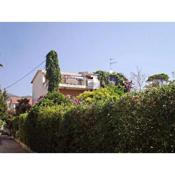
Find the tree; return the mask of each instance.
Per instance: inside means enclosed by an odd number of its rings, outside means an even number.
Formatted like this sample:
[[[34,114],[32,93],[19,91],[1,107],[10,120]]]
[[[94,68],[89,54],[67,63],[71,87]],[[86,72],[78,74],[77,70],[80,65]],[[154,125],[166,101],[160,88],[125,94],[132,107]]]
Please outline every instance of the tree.
[[[48,81],[48,91],[50,92],[57,91],[59,86],[59,84],[61,80],[61,76],[60,69],[59,65],[58,58],[56,51],[53,50],[49,52],[46,57],[46,78]]]
[[[126,81],[128,81],[128,80],[123,74],[115,72],[110,73],[105,71],[99,70],[93,73],[96,74],[100,82],[101,87],[105,87],[109,85],[109,84],[113,84],[117,85],[121,84]]]
[[[156,87],[154,86],[159,86],[163,85],[163,84],[168,82],[169,78],[169,76],[168,75],[164,73],[159,73],[161,74],[155,74],[151,76],[149,76],[147,82],[151,83],[151,86]]]
[[[120,73],[112,72],[111,74],[110,72],[108,79],[110,84],[111,83],[112,83],[116,85],[123,85],[124,82],[128,81],[128,80],[124,75]]]
[[[103,87],[107,86],[109,83],[109,73],[105,71],[99,70],[95,72],[93,72],[97,75],[99,82],[100,80],[100,86]]]
[[[3,119],[6,117],[7,111],[7,103],[6,105],[7,96],[6,91],[4,91],[0,90],[0,118]]]
[[[29,99],[25,98],[18,100],[18,103],[16,107],[16,115],[20,115],[20,114],[28,112],[30,110],[31,106],[29,103]]]
[[[100,86],[103,88],[112,84],[116,86],[119,86],[123,88],[125,92],[126,92],[130,91],[131,87],[131,83],[133,83],[128,81],[128,80],[123,74],[115,72],[110,73],[105,71],[99,70],[93,73],[96,74],[100,82]]]
[[[143,72],[142,74],[142,70],[138,68],[137,67],[137,72],[136,73],[132,72],[131,75],[131,77],[134,87],[135,90],[140,92],[140,90],[141,92],[143,88],[146,81],[146,76]]]

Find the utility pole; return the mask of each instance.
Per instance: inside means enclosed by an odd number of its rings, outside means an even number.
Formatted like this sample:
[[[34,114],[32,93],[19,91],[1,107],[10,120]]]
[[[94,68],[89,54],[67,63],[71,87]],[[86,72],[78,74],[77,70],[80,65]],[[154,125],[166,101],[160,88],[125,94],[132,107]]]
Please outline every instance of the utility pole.
[[[117,63],[116,59],[114,58],[110,58],[109,61],[109,72],[112,73],[113,72],[112,67],[112,65]]]

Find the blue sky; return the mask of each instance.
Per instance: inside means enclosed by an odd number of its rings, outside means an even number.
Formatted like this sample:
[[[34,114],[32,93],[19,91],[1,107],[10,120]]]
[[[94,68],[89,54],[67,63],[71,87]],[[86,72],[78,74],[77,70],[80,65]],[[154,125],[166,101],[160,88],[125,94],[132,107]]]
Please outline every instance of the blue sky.
[[[120,72],[130,77],[130,72],[135,72],[137,66],[141,68],[144,73],[148,75],[164,72],[170,75],[175,69],[175,23],[119,23],[114,23],[0,23],[0,61],[4,66],[4,68],[0,69],[0,84],[1,88],[4,88],[18,79],[28,72],[45,59],[45,56],[52,48],[58,52],[61,70],[71,72],[104,70],[109,70],[109,57],[114,58],[119,62],[113,66],[113,70]],[[8,92],[18,95],[32,95],[32,88],[31,81],[35,73],[34,71],[33,73],[14,86],[8,89]],[[43,64],[40,68],[44,68]]]

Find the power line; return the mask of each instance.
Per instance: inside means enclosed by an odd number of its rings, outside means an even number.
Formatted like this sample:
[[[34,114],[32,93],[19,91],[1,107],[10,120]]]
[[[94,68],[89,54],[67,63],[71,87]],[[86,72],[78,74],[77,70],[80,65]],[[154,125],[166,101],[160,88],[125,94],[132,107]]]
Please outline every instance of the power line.
[[[6,87],[5,89],[8,89],[15,85],[19,82],[21,81],[29,75],[34,71],[45,62],[45,60],[43,61],[32,69],[32,70],[17,80]]]

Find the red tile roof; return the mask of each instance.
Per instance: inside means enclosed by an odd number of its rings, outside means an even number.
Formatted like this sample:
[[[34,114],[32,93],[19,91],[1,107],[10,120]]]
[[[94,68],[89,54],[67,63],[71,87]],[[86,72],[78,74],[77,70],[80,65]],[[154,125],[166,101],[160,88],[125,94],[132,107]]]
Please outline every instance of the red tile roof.
[[[23,97],[17,97],[13,96],[15,97],[9,97],[9,100],[11,104],[18,104],[18,100],[23,99]],[[29,98],[29,104],[32,105],[32,97],[27,97],[28,100]]]

